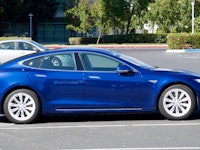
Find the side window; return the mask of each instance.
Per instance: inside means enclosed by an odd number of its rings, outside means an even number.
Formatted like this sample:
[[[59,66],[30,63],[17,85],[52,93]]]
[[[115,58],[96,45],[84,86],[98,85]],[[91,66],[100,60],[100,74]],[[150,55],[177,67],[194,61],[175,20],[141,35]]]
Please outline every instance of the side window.
[[[0,44],[0,49],[15,49],[15,43],[13,42],[8,42]]]
[[[118,66],[122,64],[121,63],[111,58],[104,56],[95,54],[83,53],[81,55],[81,59],[83,63],[84,67],[85,70],[92,71],[115,71]]]
[[[75,60],[74,58],[74,54],[70,53],[62,53],[64,54],[51,55],[43,57],[36,58],[31,60],[25,61],[23,64],[29,67],[40,68],[48,69],[61,70],[76,70]]]
[[[24,43],[22,42],[16,42],[15,45],[15,49],[18,50],[25,50]]]
[[[34,46],[28,43],[23,43],[25,51],[26,50],[32,50],[36,49]]]

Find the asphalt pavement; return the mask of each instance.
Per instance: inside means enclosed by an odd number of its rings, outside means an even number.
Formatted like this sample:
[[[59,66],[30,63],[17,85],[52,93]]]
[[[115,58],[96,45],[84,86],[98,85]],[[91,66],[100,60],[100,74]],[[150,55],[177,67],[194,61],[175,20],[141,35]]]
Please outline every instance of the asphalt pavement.
[[[181,121],[172,121],[166,119],[158,113],[148,113],[146,114],[140,114],[102,115],[61,116],[41,117],[36,123],[28,125],[18,125],[8,122],[4,116],[0,116],[0,150],[36,150],[34,149],[41,150],[200,150],[200,141],[199,143],[200,135],[200,113],[195,113],[190,119]],[[200,73],[200,53],[167,53],[166,51],[167,47],[160,47],[153,45],[148,48],[138,44],[136,48],[122,47],[118,45],[118,47],[103,47],[105,48],[112,49],[137,58],[152,65],[168,68],[179,68]]]

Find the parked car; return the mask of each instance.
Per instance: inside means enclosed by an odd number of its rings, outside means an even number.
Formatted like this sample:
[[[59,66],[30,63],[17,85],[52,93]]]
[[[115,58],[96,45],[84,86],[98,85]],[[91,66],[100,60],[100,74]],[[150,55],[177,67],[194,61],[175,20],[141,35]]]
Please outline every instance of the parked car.
[[[12,59],[25,55],[33,53],[40,51],[44,51],[47,50],[44,46],[32,40],[26,40],[19,39],[15,40],[8,40],[0,41],[0,63],[3,63]]]
[[[32,123],[42,114],[47,115],[54,114],[74,113],[78,114],[83,113],[97,113],[154,112],[159,112],[164,116],[169,119],[177,120],[186,119],[191,116],[193,112],[200,109],[199,103],[200,91],[200,76],[196,74],[182,71],[175,71],[167,69],[155,68],[131,57],[109,50],[90,48],[72,48],[53,51],[48,51],[25,56],[0,65],[0,112],[6,116],[11,122],[18,123]],[[60,60],[61,65],[56,65],[53,61],[55,57]]]

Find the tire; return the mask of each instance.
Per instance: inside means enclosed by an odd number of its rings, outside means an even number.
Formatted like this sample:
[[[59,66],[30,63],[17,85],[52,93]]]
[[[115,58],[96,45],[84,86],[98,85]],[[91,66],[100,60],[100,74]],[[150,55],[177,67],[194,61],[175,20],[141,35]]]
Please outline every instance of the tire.
[[[5,99],[3,107],[5,115],[9,121],[19,124],[24,124],[31,123],[37,119],[40,113],[41,108],[37,95],[33,91],[26,89],[19,89],[10,93]]]
[[[158,105],[160,113],[167,118],[173,120],[181,120],[186,119],[191,116],[192,112],[193,113],[196,106],[196,99],[193,91],[188,87],[184,85],[178,84],[176,85],[171,86],[164,90],[160,97]]]

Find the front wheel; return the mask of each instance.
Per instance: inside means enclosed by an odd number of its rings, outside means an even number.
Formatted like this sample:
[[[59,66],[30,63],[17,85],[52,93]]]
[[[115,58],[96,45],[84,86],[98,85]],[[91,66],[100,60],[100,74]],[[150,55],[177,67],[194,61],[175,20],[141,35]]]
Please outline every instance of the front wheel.
[[[6,98],[3,106],[5,115],[8,119],[9,120],[14,123],[19,123],[21,124],[30,123],[36,120],[39,115],[40,111],[40,104],[37,96],[33,91],[26,89],[19,89],[10,93]]]
[[[196,106],[196,99],[194,94],[192,90],[188,87],[184,85],[178,84],[169,87],[163,91],[159,100],[158,106],[160,111],[162,115],[169,119],[176,120],[186,119],[193,113]]]

